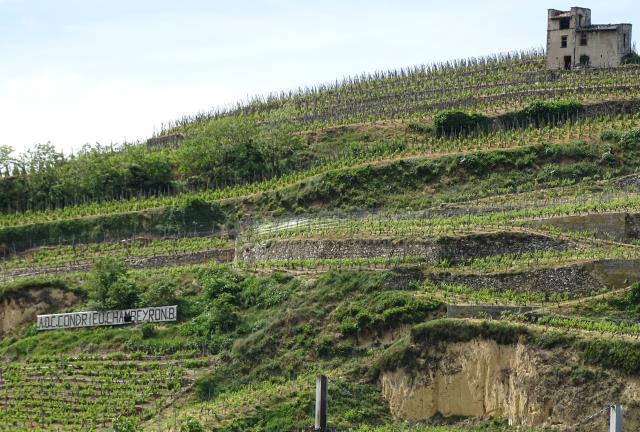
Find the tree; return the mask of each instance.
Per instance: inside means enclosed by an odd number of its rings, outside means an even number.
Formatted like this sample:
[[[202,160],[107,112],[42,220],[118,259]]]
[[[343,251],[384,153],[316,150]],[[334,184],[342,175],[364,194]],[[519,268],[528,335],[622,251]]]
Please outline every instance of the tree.
[[[137,287],[128,279],[126,263],[120,259],[110,257],[106,257],[97,261],[94,267],[89,274],[89,280],[88,284],[90,292],[90,297],[95,303],[97,308],[101,310],[131,308],[136,306],[138,301],[138,292]]]
[[[4,145],[0,145],[0,167],[4,173],[8,176],[9,173],[14,161],[11,156],[14,150],[12,147]]]

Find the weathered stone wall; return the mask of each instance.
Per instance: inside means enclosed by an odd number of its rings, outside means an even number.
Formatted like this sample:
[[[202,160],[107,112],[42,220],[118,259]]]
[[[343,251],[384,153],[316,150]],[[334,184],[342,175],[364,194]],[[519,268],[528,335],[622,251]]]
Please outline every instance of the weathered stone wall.
[[[496,273],[488,274],[453,274],[445,272],[425,275],[426,279],[436,284],[452,284],[463,285],[473,289],[482,289],[491,288],[499,291],[532,292],[555,294],[562,293],[574,296],[583,295],[588,295],[605,290],[618,289],[640,280],[640,260],[601,260],[592,262],[553,268],[542,268],[529,271]]]
[[[582,232],[586,231],[595,233],[598,238],[610,239],[623,242],[633,240],[640,238],[640,214],[636,213],[596,213],[592,214],[567,216],[536,220],[531,223],[541,225],[553,226],[565,231],[572,232]]]
[[[465,262],[472,259],[501,254],[517,254],[539,250],[555,249],[562,250],[575,246],[572,243],[546,236],[517,233],[491,233],[418,240],[408,239],[355,239],[333,240],[284,240],[280,241],[270,240],[259,243],[240,252],[239,259],[250,262],[273,260],[312,259],[334,259],[417,256],[424,257],[428,263],[435,263],[445,259],[453,264]]]
[[[134,269],[157,268],[198,264],[213,261],[224,263],[229,263],[233,261],[234,257],[234,249],[217,249],[181,254],[152,256],[154,257],[135,258],[127,259],[126,262],[129,267]],[[83,264],[70,265],[59,267],[44,267],[29,269],[21,269],[4,272],[1,276],[8,279],[14,279],[45,274],[55,274],[81,272],[90,271],[93,266],[93,263],[81,263]]]
[[[604,288],[602,282],[581,265],[556,268],[540,269],[530,271],[497,273],[493,274],[452,274],[448,273],[432,274],[427,276],[428,280],[438,285],[443,284],[463,285],[473,289],[480,289],[491,288],[500,291],[533,292],[553,294],[558,293],[567,293],[575,295],[587,295],[599,291]]]
[[[495,319],[501,318],[504,313],[523,313],[530,312],[536,309],[535,307],[513,306],[498,306],[476,305],[447,305],[446,316],[448,318],[482,318],[489,317]]]

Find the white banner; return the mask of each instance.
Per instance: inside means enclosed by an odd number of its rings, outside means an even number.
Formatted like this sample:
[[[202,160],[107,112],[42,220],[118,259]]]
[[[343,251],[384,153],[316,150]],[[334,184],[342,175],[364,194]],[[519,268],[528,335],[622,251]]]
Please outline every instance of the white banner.
[[[42,315],[37,315],[37,330],[47,330],[84,327],[105,326],[121,325],[148,322],[177,321],[177,305],[172,306],[166,306],[121,310],[76,312],[60,314]]]

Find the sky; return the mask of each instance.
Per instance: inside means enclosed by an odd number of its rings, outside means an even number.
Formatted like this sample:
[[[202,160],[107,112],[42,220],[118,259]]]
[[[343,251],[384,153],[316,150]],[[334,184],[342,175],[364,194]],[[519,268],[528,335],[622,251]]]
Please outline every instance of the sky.
[[[592,23],[630,22],[640,29],[640,6],[636,0],[592,0],[589,4],[560,1],[546,3],[535,0],[469,0],[447,1],[417,0],[320,0],[315,2],[290,0],[199,1],[195,0],[0,0],[0,145],[10,145],[19,152],[38,143],[50,142],[67,153],[87,143],[107,144],[146,139],[161,128],[163,122],[261,94],[332,81],[349,75],[506,51],[542,47],[546,42],[546,8],[567,9],[577,5],[592,8]]]

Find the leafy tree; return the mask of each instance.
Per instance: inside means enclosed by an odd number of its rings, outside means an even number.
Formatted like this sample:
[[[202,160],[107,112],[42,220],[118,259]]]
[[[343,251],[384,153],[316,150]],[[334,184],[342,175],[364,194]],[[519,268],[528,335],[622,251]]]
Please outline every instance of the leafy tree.
[[[138,301],[138,291],[136,287],[127,277],[127,267],[123,260],[110,257],[105,257],[97,261],[89,276],[89,280],[88,284],[90,292],[90,297],[95,303],[97,308],[101,310],[112,309],[122,309],[135,307]]]
[[[177,289],[177,284],[175,280],[165,280],[161,279],[152,283],[144,292],[140,294],[140,306],[144,307],[163,306],[176,304],[178,300],[176,295]]]

